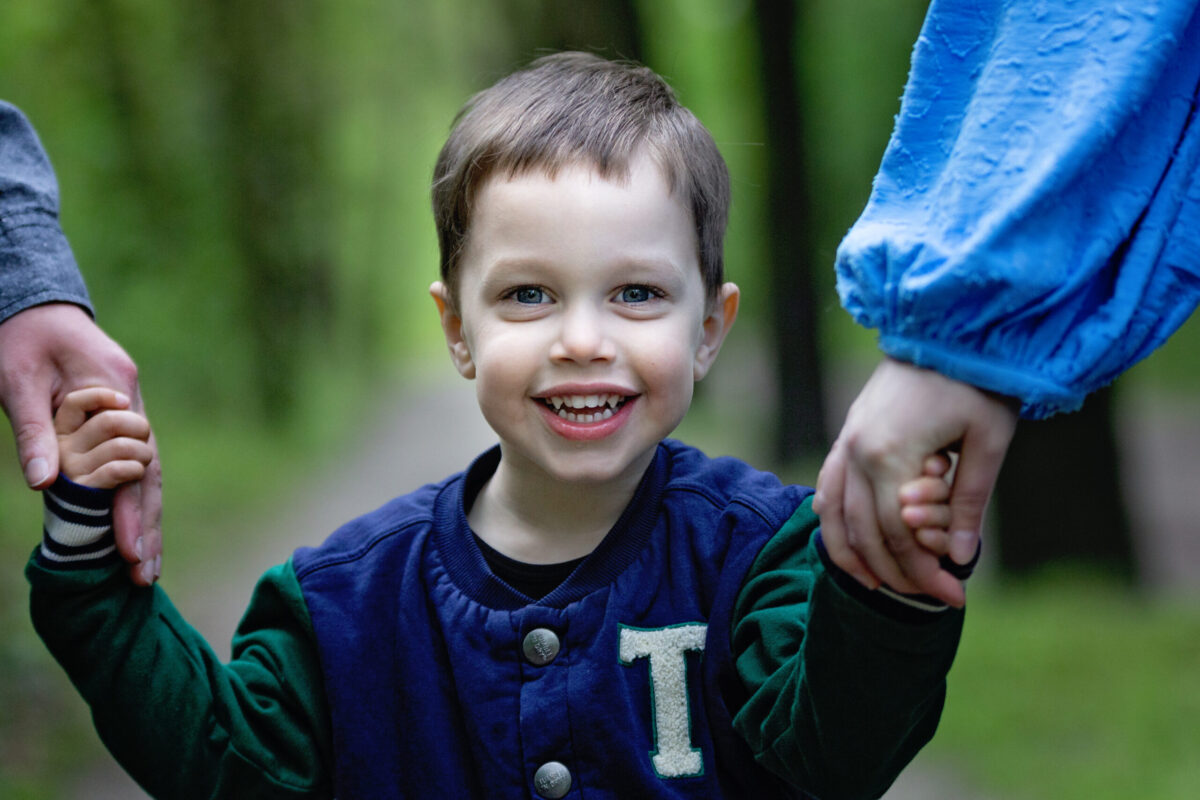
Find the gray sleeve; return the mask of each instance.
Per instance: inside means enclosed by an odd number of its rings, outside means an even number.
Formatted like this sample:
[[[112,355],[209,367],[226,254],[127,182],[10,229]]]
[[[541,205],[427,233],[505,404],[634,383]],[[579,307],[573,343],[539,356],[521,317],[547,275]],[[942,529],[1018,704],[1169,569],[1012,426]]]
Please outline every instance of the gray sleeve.
[[[31,306],[51,302],[71,302],[92,311],[84,282],[58,220],[58,189],[53,169],[32,127],[20,110],[0,100],[0,322]]]

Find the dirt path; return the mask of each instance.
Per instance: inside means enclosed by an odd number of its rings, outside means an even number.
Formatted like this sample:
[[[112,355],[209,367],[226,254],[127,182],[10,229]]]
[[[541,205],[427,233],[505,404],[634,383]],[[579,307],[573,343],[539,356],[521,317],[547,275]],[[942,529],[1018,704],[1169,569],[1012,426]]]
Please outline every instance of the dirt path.
[[[284,559],[296,545],[315,544],[341,523],[404,492],[463,468],[470,459],[495,439],[478,413],[470,386],[443,377],[414,382],[380,393],[379,413],[343,451],[330,457],[317,474],[301,481],[277,509],[221,526],[238,558],[221,566],[221,590],[214,591],[204,575],[185,577],[172,587],[173,600],[224,657],[228,655],[228,640],[250,596],[254,582],[266,568]],[[1200,410],[1195,403],[1180,406],[1139,400],[1125,405],[1129,416],[1122,424],[1131,492],[1137,499],[1130,512],[1145,532],[1140,544],[1146,568],[1156,583],[1176,590],[1196,592],[1195,576],[1200,570],[1200,487],[1196,477],[1200,463]],[[968,787],[943,765],[918,758],[886,796],[884,800],[990,800]],[[70,797],[74,800],[143,800],[147,797],[108,759],[81,774]],[[849,394],[843,391],[832,405],[843,408]],[[730,381],[745,386],[746,376],[730,374]]]

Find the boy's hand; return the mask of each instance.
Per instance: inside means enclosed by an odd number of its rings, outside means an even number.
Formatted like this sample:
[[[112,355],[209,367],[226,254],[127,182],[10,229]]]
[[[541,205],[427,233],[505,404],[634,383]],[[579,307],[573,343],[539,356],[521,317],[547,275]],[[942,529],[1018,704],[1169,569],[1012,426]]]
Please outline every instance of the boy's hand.
[[[53,419],[58,440],[60,473],[75,483],[92,488],[114,489],[123,484],[141,480],[154,456],[154,450],[150,443],[150,426],[145,417],[130,409],[130,398],[112,389],[95,387],[70,392]]]
[[[948,456],[939,454],[928,458],[925,463],[922,477],[903,484],[899,490],[900,514],[902,520],[914,533],[914,537],[921,546],[939,557],[949,555],[951,548],[951,537],[949,529],[952,519],[950,502],[952,481],[948,478],[952,465]]]

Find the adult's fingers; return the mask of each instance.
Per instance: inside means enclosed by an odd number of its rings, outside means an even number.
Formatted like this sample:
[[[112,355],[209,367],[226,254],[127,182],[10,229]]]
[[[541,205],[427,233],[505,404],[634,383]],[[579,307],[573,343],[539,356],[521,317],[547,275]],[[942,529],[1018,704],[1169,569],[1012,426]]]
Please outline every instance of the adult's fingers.
[[[965,605],[965,591],[962,581],[946,570],[941,568],[939,563],[938,570],[930,572],[922,582],[922,593],[930,596],[953,607],[960,608]],[[925,552],[925,556],[932,558],[936,563],[938,559],[930,553]]]
[[[914,536],[921,545],[930,552],[940,557],[949,554],[951,537],[944,527],[932,528],[914,526],[915,530]]]
[[[140,483],[128,483],[119,487],[114,498],[113,512],[114,532],[118,551],[123,558],[131,564],[130,577],[136,584],[146,586],[153,585],[153,559],[149,557],[141,524],[141,492]]]
[[[39,369],[12,382],[6,397],[5,408],[11,424],[24,477],[30,488],[40,490],[50,487],[58,473],[58,447],[51,409],[52,378],[49,372],[43,369]]]
[[[152,428],[147,440],[154,454],[140,481],[125,484],[118,488],[113,504],[113,526],[118,552],[129,564],[128,573],[132,582],[141,586],[152,586],[160,577],[163,546],[161,527],[162,504],[161,487],[161,464]],[[134,389],[131,399],[131,408],[145,416],[145,407],[136,385],[136,373],[134,373]]]
[[[822,539],[833,562],[869,589],[877,589],[883,583],[896,592],[925,594],[960,608],[965,602],[965,593],[960,581],[941,567],[937,555],[921,547],[907,528],[895,549],[881,531],[878,513],[867,478],[850,468],[845,449],[836,442],[822,468],[818,483],[819,502],[815,506],[821,516]]]
[[[846,452],[840,440],[835,442],[819,473],[813,507],[820,517],[822,541],[831,560],[841,569],[868,589],[876,589],[881,581],[851,547],[847,535],[845,515],[845,484]]]
[[[890,444],[884,439],[884,446],[860,455],[861,479],[852,462],[848,471],[846,496],[849,537],[853,547],[864,559],[868,567],[892,590],[907,594],[925,594],[953,606],[962,606],[966,599],[960,581],[942,568],[937,554],[924,547],[901,515],[900,487],[938,464],[931,461],[937,454],[923,453],[908,446]]]
[[[879,582],[905,592],[907,585],[899,566],[888,549],[877,523],[877,510],[869,482],[851,461],[846,468],[844,498],[844,517],[849,545]]]
[[[904,593],[928,595],[952,606],[961,607],[965,601],[965,594],[961,583],[955,576],[943,569],[937,553],[927,547],[912,531],[894,544],[889,540],[889,551],[903,576],[903,581],[886,581],[890,587]]]
[[[153,579],[157,580],[161,573],[162,563],[162,477],[161,466],[158,456],[157,446],[152,437],[150,443],[153,447],[154,455],[147,467],[146,473],[141,482],[142,494],[142,528],[147,550],[153,557]]]
[[[970,427],[964,436],[955,474],[950,498],[951,518],[949,528],[951,535],[950,556],[956,563],[966,564],[974,557],[977,549],[987,504],[1016,427],[1016,415],[1002,405],[995,418],[984,424]]]
[[[129,396],[133,410],[142,410],[136,366],[122,348],[106,335],[81,307],[63,303],[51,303],[24,310],[0,324],[0,397],[10,418],[27,482],[34,488],[46,488],[59,472],[58,450],[51,412],[67,391],[90,386],[109,386]],[[131,569],[135,583],[150,584],[160,571],[161,537],[161,474],[156,457],[135,489],[119,489],[114,505],[114,526],[118,549],[127,560],[135,563]]]
[[[900,488],[905,484],[919,477],[928,454],[921,443],[908,440],[889,425],[879,427],[876,414],[859,413],[859,400],[852,410],[853,429],[849,437],[849,457],[846,469],[846,512],[847,538],[868,567],[888,587],[902,593],[925,593],[937,568],[936,561],[914,541],[912,531],[901,517]],[[868,395],[864,389],[863,407],[869,408],[879,399],[875,391]],[[848,417],[847,428],[851,427],[852,420]]]
[[[0,398],[11,423],[22,469],[31,488],[42,489],[51,484],[59,470],[57,445],[52,418],[54,408],[66,393],[74,389],[92,386],[109,386],[131,395],[136,391],[136,367],[123,350],[100,330],[82,308],[68,303],[49,303],[23,310],[0,324]]]
[[[114,530],[118,551],[129,564],[129,577],[136,585],[151,586],[161,574],[162,539],[161,526],[162,504],[162,485],[161,468],[156,443],[152,432],[149,441],[154,454],[141,480],[135,484],[126,484],[119,488],[114,500]]]

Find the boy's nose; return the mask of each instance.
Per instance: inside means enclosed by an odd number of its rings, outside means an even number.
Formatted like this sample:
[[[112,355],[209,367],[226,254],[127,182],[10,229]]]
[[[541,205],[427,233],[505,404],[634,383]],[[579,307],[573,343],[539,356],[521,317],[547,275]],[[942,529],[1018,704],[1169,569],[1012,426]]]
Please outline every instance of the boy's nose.
[[[615,348],[601,314],[597,310],[585,307],[577,307],[563,312],[559,334],[552,348],[551,357],[557,360],[584,362],[603,360],[611,360],[615,354]]]

